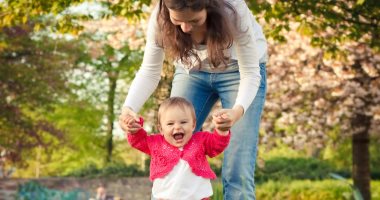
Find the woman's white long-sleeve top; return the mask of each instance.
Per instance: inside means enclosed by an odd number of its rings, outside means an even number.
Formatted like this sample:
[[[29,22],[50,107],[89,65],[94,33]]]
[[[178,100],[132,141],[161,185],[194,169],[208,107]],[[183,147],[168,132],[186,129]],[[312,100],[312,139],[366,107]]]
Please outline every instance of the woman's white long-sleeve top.
[[[265,37],[260,26],[243,0],[225,0],[229,3],[236,9],[237,18],[231,17],[227,19],[232,20],[238,20],[231,23],[237,26],[237,31],[234,32],[234,38],[233,45],[226,51],[230,56],[231,60],[237,60],[239,66],[240,78],[241,79],[236,100],[234,105],[241,105],[246,110],[252,102],[257,92],[261,80],[259,63],[266,62],[267,56],[267,45]],[[160,80],[164,57],[164,50],[156,42],[156,31],[158,31],[157,17],[158,9],[157,5],[150,17],[147,32],[147,39],[142,63],[140,68],[131,84],[129,91],[123,106],[127,106],[133,109],[133,111],[138,112],[156,88]],[[207,53],[199,51],[199,55],[202,61],[207,56]],[[187,68],[179,62],[175,62],[176,67],[181,66]],[[228,13],[232,14],[230,10],[226,8]]]

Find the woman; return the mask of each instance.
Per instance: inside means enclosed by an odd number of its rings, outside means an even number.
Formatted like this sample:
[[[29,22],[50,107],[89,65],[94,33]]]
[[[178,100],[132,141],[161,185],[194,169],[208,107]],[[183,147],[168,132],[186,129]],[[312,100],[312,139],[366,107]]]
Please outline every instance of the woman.
[[[219,98],[223,108],[214,115],[225,116],[218,118],[219,127],[231,128],[231,138],[230,143],[224,154],[224,159],[222,169],[222,175],[224,199],[230,200],[247,199],[255,199],[254,173],[257,150],[259,124],[265,100],[266,86],[266,76],[265,67],[267,46],[265,38],[259,25],[243,0],[161,0],[153,12],[148,25],[147,40],[143,61],[140,69],[132,83],[119,118],[119,122],[122,128],[126,129],[125,117],[131,115],[138,119],[137,113],[158,85],[165,53],[167,58],[173,60],[176,69],[172,86],[171,96],[178,96],[183,97],[192,102],[195,108],[197,123],[195,132],[200,130],[212,107]]]

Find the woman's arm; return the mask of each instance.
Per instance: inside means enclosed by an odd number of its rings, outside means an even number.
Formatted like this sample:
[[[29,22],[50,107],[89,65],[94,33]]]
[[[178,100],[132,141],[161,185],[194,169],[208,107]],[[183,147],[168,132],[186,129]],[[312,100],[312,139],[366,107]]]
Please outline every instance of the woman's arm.
[[[132,83],[129,89],[128,94],[124,103],[123,107],[128,107],[135,112],[138,112],[156,88],[160,79],[161,72],[163,64],[164,57],[164,53],[163,49],[156,44],[156,39],[155,39],[157,28],[158,28],[157,21],[158,5],[151,14],[148,26],[146,46],[145,45],[143,60],[141,66]]]
[[[261,78],[260,71],[259,62],[260,56],[264,56],[262,52],[266,52],[266,45],[259,45],[258,42],[263,43],[264,38],[257,38],[260,34],[254,32],[259,31],[261,34],[261,29],[255,20],[251,12],[244,1],[245,0],[234,0],[230,1],[231,5],[235,7],[237,16],[235,24],[236,24],[237,28],[234,39],[234,48],[235,46],[238,61],[240,74],[240,83],[237,97],[235,103],[234,109],[239,110],[239,106],[243,107],[243,112],[245,112],[255,97],[259,87]],[[258,48],[265,48],[261,50],[258,53]]]

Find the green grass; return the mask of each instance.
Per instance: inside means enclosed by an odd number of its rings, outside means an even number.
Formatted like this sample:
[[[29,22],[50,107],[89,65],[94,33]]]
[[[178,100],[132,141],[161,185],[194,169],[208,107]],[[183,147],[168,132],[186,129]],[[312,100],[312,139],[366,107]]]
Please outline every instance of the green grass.
[[[353,199],[352,195],[352,191],[350,187],[345,183],[339,180],[335,180],[325,179],[327,180],[316,181],[304,180],[282,181],[270,181],[260,184],[256,185],[256,199],[263,200],[349,200]],[[372,200],[380,200],[380,181],[371,181],[371,194]],[[213,182],[214,194],[212,198],[214,200],[221,200],[223,195],[222,194],[222,186],[221,182]]]

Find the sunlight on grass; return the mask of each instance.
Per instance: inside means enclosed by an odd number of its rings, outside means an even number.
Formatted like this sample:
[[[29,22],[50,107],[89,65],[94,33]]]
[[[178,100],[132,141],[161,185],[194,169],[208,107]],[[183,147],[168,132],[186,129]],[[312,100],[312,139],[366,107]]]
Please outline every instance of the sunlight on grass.
[[[290,200],[347,200],[353,199],[352,194],[353,194],[351,188],[344,183],[338,180],[334,180],[326,179],[327,180],[315,181],[305,180],[283,181],[270,181],[260,184],[256,184],[256,199],[265,200],[281,200],[285,199]],[[219,200],[223,199],[222,184],[220,181],[214,181],[213,184],[214,194],[211,199],[214,200]],[[371,181],[371,195],[372,199],[380,199],[380,181]]]

